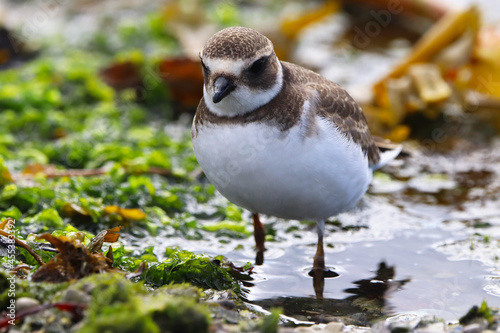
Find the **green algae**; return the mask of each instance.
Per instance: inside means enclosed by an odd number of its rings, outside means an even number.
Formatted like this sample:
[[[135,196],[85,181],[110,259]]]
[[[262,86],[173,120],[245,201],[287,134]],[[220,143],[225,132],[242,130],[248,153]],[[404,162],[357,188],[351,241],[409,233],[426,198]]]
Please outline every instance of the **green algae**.
[[[490,329],[496,329],[497,324],[495,315],[498,311],[488,306],[487,302],[483,301],[480,306],[475,305],[459,320],[460,324],[465,325],[472,323],[478,319],[483,319],[487,322]]]
[[[145,273],[144,278],[147,283],[158,286],[173,283],[183,283],[187,282],[198,287],[206,289],[224,290],[231,289],[239,292],[239,285],[231,276],[228,271],[224,266],[224,258],[220,256],[213,259],[206,256],[198,255],[188,251],[167,248],[165,254],[167,259],[160,263],[152,265]]]

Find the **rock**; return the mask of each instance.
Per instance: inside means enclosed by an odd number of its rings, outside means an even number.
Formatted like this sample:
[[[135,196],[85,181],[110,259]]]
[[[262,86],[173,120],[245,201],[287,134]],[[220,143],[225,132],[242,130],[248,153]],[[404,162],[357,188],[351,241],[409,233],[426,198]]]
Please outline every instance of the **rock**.
[[[467,325],[463,328],[463,332],[466,333],[479,333],[483,332],[487,325],[483,325],[482,323],[477,323],[478,322]]]
[[[40,305],[40,303],[38,300],[28,297],[21,297],[17,299],[15,304],[16,306],[16,312],[18,313],[26,309]]]
[[[339,322],[331,322],[327,324],[324,330],[324,332],[329,333],[337,333],[342,332],[344,326],[343,323]]]
[[[431,323],[422,328],[418,328],[414,331],[417,333],[429,333],[442,332],[446,332],[445,325],[443,322],[434,322],[436,323]]]

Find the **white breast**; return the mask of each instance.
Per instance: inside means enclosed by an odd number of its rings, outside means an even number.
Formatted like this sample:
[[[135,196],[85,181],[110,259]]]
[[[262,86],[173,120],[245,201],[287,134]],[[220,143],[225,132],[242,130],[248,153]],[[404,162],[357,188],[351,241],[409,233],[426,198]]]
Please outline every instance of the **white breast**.
[[[281,132],[277,127],[261,123],[237,124],[206,124],[198,127],[198,133],[192,141],[196,157],[206,175],[221,194],[234,203],[251,211],[288,219],[309,219],[322,220],[351,208],[356,204],[365,192],[372,178],[372,172],[360,146],[349,140],[325,119],[316,118],[315,129],[313,135],[303,122],[285,132]]]

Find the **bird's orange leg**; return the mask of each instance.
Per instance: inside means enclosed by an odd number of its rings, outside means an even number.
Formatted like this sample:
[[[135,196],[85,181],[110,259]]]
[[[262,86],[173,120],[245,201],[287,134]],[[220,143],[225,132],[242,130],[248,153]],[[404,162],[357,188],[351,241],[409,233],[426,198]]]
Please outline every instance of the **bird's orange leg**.
[[[324,252],[323,243],[324,221],[322,226],[318,222],[318,241],[316,253],[314,258],[313,267],[313,285],[317,299],[323,299],[324,282],[325,274],[325,259]]]
[[[265,230],[263,225],[260,220],[259,215],[258,213],[253,213],[252,216],[253,217],[254,235],[256,247],[256,249],[260,251],[264,251],[265,249],[264,242],[265,244]]]
[[[262,265],[264,259],[263,255],[265,248],[265,230],[263,225],[260,220],[259,215],[258,213],[253,213],[252,216],[253,217],[254,235],[257,253],[256,256],[256,265]]]

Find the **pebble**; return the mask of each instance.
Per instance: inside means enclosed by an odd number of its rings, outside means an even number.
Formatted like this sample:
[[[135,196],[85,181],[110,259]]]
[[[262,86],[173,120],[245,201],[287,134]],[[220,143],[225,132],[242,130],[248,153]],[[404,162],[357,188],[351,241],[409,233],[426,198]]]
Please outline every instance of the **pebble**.
[[[479,323],[474,323],[464,327],[463,332],[466,333],[479,333],[483,332],[485,327]]]
[[[429,324],[424,327],[415,329],[415,332],[420,333],[429,333],[442,332],[446,332],[445,324],[442,322],[437,322],[435,323]]]
[[[324,332],[329,333],[338,333],[343,331],[344,325],[340,322],[331,322],[327,324],[324,330]]]
[[[16,311],[19,312],[25,309],[40,305],[40,303],[38,300],[28,297],[21,297],[16,300]]]

